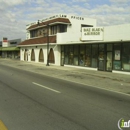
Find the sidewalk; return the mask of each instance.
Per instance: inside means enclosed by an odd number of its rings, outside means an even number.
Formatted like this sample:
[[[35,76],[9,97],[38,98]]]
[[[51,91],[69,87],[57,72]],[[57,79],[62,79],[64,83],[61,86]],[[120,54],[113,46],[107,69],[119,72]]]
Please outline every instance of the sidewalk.
[[[44,65],[46,64],[31,62],[27,62],[15,60],[5,59],[0,59],[1,61],[0,63],[6,65],[21,69],[26,70],[40,74],[50,76],[56,78],[58,78],[69,81],[82,84],[93,87],[114,91],[127,94],[130,95],[130,75],[120,74],[113,73],[109,72],[99,71],[90,70],[75,68],[71,67],[57,66],[52,65],[48,66]]]

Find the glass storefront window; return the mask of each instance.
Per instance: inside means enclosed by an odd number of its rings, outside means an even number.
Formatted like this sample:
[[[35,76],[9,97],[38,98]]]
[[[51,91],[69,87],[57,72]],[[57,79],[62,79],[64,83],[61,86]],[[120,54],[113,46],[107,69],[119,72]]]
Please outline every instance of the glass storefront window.
[[[130,71],[130,43],[125,43],[123,44],[122,57],[122,69],[126,71]]]
[[[112,51],[112,44],[107,44],[107,51]]]
[[[98,45],[92,45],[92,66],[93,68],[97,68],[97,66],[98,60],[97,62],[98,56]]]
[[[91,65],[91,45],[86,45],[86,52],[85,61],[85,65],[86,67],[90,67]]]
[[[74,45],[74,65],[78,65],[78,61],[79,61],[78,57],[79,53],[79,45]]]
[[[61,46],[61,51],[64,51],[64,46]]]
[[[121,44],[114,44],[114,60],[120,60],[121,50]]]
[[[70,45],[69,48],[69,64],[72,65],[73,65],[73,54],[74,56],[73,51],[73,45]]]
[[[99,51],[104,51],[104,44],[99,44]]]
[[[64,57],[65,55],[64,59],[65,57],[64,62],[66,64],[68,64],[69,56],[69,52],[68,48],[69,50],[68,46],[64,46],[64,52],[65,50]]]
[[[121,70],[121,62],[119,61],[114,61],[113,64],[113,69],[117,70]]]
[[[104,44],[89,44],[71,45],[67,45],[61,46],[61,59],[63,59],[63,63],[66,64],[70,65],[83,66],[97,68],[98,66],[99,70],[103,70],[112,71],[112,69],[115,70],[119,70],[130,71],[130,43],[107,43],[106,45]],[[104,67],[105,66],[107,67]]]
[[[113,69],[116,70],[121,70],[121,44],[119,43],[115,44],[114,45],[114,53],[113,57],[114,55],[113,60],[114,58],[113,65]]]
[[[80,45],[79,58],[79,64],[80,66],[84,66],[85,64],[85,45]]]

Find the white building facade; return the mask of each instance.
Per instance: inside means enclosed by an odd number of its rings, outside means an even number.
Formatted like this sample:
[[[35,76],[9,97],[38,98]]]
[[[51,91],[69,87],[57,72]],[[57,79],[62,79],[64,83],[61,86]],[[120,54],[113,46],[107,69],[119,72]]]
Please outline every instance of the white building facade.
[[[106,27],[98,27],[96,24],[96,19],[87,18],[75,16],[65,15],[56,15],[49,18],[40,20],[36,22],[27,25],[27,39],[18,45],[20,48],[20,59],[23,61],[27,61],[40,62],[46,65],[49,60],[49,64],[66,66],[77,67],[88,69],[106,71],[130,74],[130,35],[129,37],[130,31],[130,24],[110,26]],[[49,44],[49,48],[47,48],[48,46]]]

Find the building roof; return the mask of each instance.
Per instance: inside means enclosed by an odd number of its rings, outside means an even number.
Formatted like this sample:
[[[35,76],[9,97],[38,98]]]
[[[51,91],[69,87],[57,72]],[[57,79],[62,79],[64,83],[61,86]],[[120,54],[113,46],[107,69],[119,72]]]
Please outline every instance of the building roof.
[[[40,23],[42,22],[39,22],[39,24],[35,24],[31,26],[28,28],[26,29],[28,30],[35,29],[33,28],[38,28],[43,26],[47,26],[49,24],[58,23],[71,24],[70,20],[66,18],[58,18],[50,20]]]
[[[34,44],[32,45],[39,44],[43,44],[47,43],[47,37],[42,37],[38,38],[30,39],[24,41],[17,45],[19,46],[24,45],[22,46],[26,45],[30,45]],[[49,43],[56,43],[56,36],[49,36]]]

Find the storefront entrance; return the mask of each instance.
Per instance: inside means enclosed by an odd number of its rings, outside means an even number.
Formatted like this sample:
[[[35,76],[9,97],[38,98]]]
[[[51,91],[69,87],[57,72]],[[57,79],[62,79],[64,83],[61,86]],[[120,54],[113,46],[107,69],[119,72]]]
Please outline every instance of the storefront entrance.
[[[98,66],[98,70],[102,70],[102,72],[105,68],[105,65],[104,52],[99,52],[99,59]]]
[[[111,44],[106,44],[106,71],[112,71],[112,57],[113,45]]]
[[[112,71],[112,52],[107,52],[107,53],[106,57],[107,55],[106,64],[106,71]]]
[[[105,69],[105,44],[99,44],[99,48],[98,59],[98,70],[104,71]]]
[[[99,53],[98,58],[98,70],[105,71],[112,71],[112,44],[99,44],[99,51],[98,55]]]
[[[94,68],[97,70],[101,71],[105,71],[112,72],[113,70],[118,71],[126,71],[130,72],[130,42],[120,43],[114,43],[111,42],[107,43],[89,44],[85,43],[87,44],[75,45],[62,45],[61,48],[61,65],[63,66],[64,64],[67,65],[77,66],[88,67],[88,69]]]

